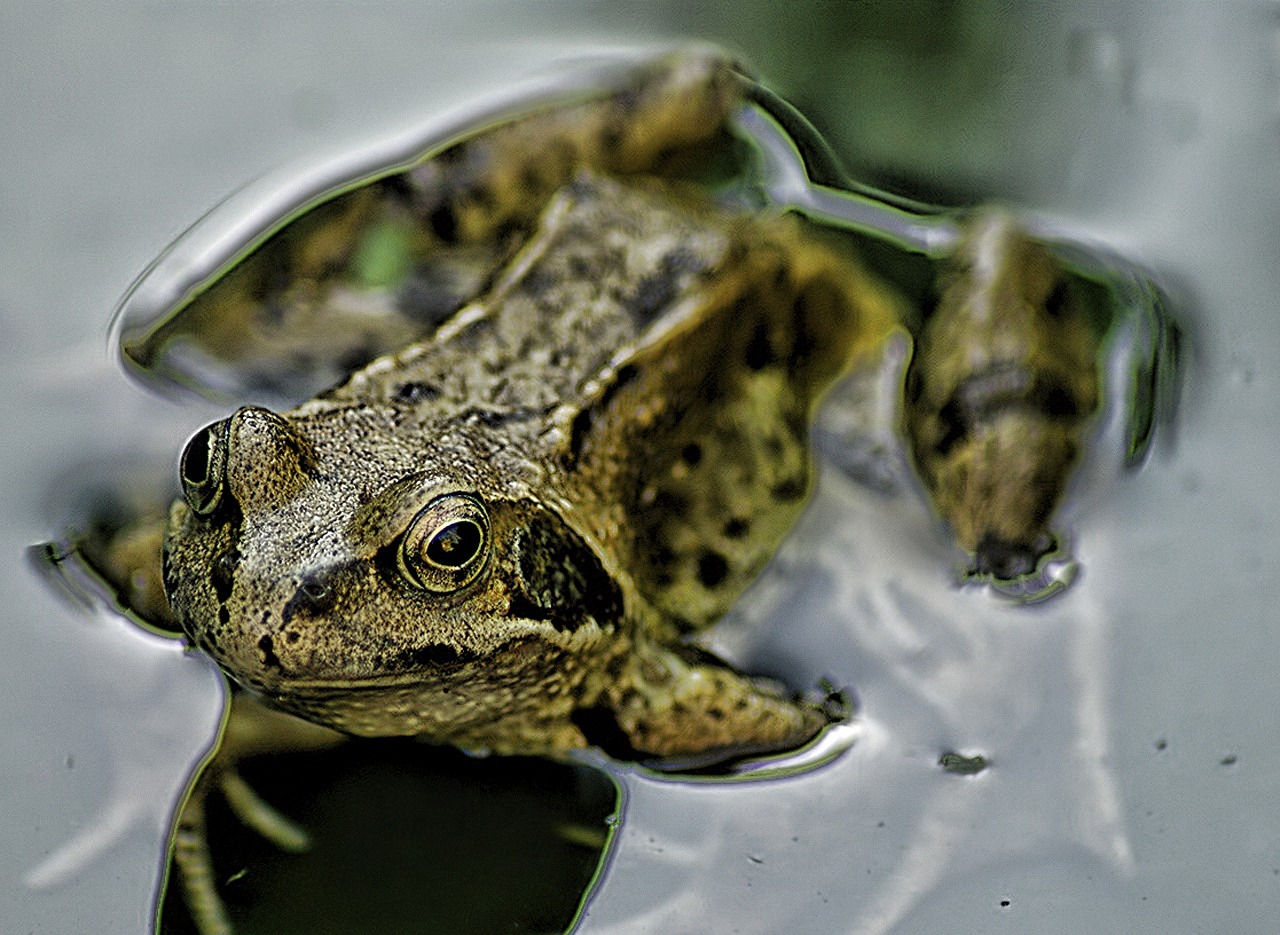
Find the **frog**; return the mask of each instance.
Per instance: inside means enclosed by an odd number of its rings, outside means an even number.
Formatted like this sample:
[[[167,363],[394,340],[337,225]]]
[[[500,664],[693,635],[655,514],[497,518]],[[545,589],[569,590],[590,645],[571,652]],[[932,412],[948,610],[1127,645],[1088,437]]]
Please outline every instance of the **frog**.
[[[450,138],[415,161],[326,196],[192,287],[176,311],[125,340],[130,364],[168,377],[241,364],[241,385],[287,394],[318,381],[318,391],[286,408],[247,403],[192,435],[179,458],[180,495],[168,509],[124,525],[104,547],[81,550],[126,609],[204,652],[236,685],[225,743],[184,804],[173,846],[187,899],[203,935],[230,931],[205,841],[204,802],[219,789],[242,819],[288,849],[303,839],[238,780],[237,762],[266,749],[320,749],[352,736],[405,736],[479,753],[567,758],[592,750],[659,770],[694,771],[800,748],[856,715],[847,693],[824,684],[804,693],[740,670],[698,642],[754,581],[804,510],[815,476],[810,433],[821,402],[843,378],[882,366],[887,347],[908,343],[900,431],[925,494],[979,569],[997,576],[1020,576],[1051,546],[1049,529],[1098,405],[1098,334],[1065,266],[1005,212],[981,210],[964,219],[958,248],[940,267],[937,311],[923,319],[898,288],[866,264],[848,235],[725,182],[724,157],[735,150],[735,113],[766,99],[744,64],[719,50],[695,46],[627,68],[596,87]]]

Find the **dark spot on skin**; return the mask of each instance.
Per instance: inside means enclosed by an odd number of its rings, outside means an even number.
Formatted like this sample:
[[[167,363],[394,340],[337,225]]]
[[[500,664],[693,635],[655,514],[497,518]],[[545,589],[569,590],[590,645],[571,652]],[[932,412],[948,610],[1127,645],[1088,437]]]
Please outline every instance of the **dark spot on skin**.
[[[643,326],[649,323],[674,300],[680,291],[682,277],[702,270],[704,266],[692,250],[676,248],[664,255],[656,272],[641,279],[630,296],[624,299],[623,306],[637,325]]]
[[[603,153],[607,155],[615,155],[623,139],[623,135],[617,126],[609,125],[602,128],[598,138],[599,146]]]
[[[567,446],[567,460],[570,465],[575,464],[581,457],[588,437],[594,424],[594,407],[589,407],[581,410],[575,415],[570,424]]]
[[[374,184],[380,188],[389,198],[401,201],[406,204],[411,203],[415,193],[409,175],[405,173],[398,173],[393,175],[385,177]]]
[[[732,539],[740,539],[745,537],[750,531],[750,522],[746,518],[730,518],[724,525],[723,530],[725,537]]]
[[[219,623],[223,626],[227,626],[230,621],[230,614],[229,610],[225,604],[219,605],[218,617]]]
[[[655,273],[641,279],[630,296],[624,300],[623,308],[639,326],[647,325],[664,309],[669,305],[676,293],[676,285],[672,278],[661,273]]]
[[[538,298],[542,296],[556,284],[556,276],[544,266],[533,266],[521,281],[520,286],[523,292],[534,298]]]
[[[690,505],[689,498],[677,490],[659,490],[654,497],[650,508],[659,516],[682,516],[690,512]]]
[[[493,226],[493,239],[499,243],[505,243],[522,235],[526,229],[525,225],[512,218],[505,218]]]
[[[220,603],[224,603],[229,599],[233,586],[235,572],[237,568],[239,559],[238,550],[233,547],[223,552],[214,562],[211,577],[216,597]]]
[[[754,371],[759,371],[776,362],[777,357],[771,342],[769,323],[762,317],[756,321],[743,353],[743,360],[747,367]],[[742,308],[735,310],[737,314],[743,314]]]
[[[570,423],[567,451],[569,464],[575,464],[581,456],[598,414],[603,413],[618,393],[636,379],[639,373],[638,368],[631,364],[625,364],[617,369],[612,379],[602,390],[600,396],[595,402],[579,411]]]
[[[1055,283],[1054,287],[1043,303],[1043,307],[1049,316],[1056,319],[1062,318],[1068,306],[1071,292],[1068,282],[1064,280],[1060,280]]]
[[[655,567],[663,568],[671,566],[676,560],[676,556],[674,552],[666,546],[658,546],[651,550],[648,554],[650,562]]]
[[[447,245],[455,243],[458,235],[457,218],[453,206],[449,204],[444,204],[431,211],[427,217],[427,222],[432,231],[439,240]]]
[[[519,182],[521,187],[528,191],[539,191],[543,186],[543,176],[537,164],[531,162],[523,165],[519,173]]]
[[[598,405],[602,407],[607,406],[619,392],[635,380],[639,373],[638,368],[633,364],[624,364],[615,371],[613,378],[602,392]]]
[[[770,492],[774,499],[781,503],[789,503],[798,501],[805,496],[807,489],[806,479],[802,477],[786,478],[774,485]]]
[[[853,329],[857,324],[850,319],[854,310],[845,308],[842,292],[836,284],[824,278],[819,278],[805,284],[794,300],[792,310],[794,336],[790,364],[792,371],[799,370],[809,362],[818,346],[818,336],[828,330],[836,320],[849,319],[848,328]]]
[[[712,368],[700,382],[698,388],[698,397],[704,403],[710,406],[718,405],[728,394],[725,382],[727,375],[719,368]]]
[[[722,583],[728,575],[729,568],[726,558],[721,554],[712,550],[706,550],[698,558],[697,569],[698,579],[705,588],[712,589]]]
[[[291,645],[296,644],[300,638],[300,633],[293,630],[284,631],[285,642]]]
[[[411,381],[400,384],[397,388],[392,398],[394,402],[404,404],[415,404],[436,399],[440,396],[441,392],[440,388],[432,384],[420,381]]]
[[[487,184],[478,183],[473,186],[467,194],[466,198],[480,210],[487,213],[492,211],[498,200],[491,188]]]
[[[685,464],[691,467],[697,466],[702,459],[702,449],[700,445],[695,442],[686,444],[681,451],[681,458]]]
[[[935,454],[941,457],[945,457],[961,442],[968,436],[968,428],[956,403],[952,401],[944,405],[938,412],[938,422],[943,431],[933,446]]]
[[[1043,385],[1037,384],[1035,391],[1036,401],[1040,410],[1046,415],[1054,419],[1069,419],[1078,417],[1080,408],[1071,392],[1063,385],[1046,381]]]
[[[645,754],[633,746],[631,739],[618,722],[615,712],[603,706],[576,708],[571,715],[571,721],[581,732],[589,745],[595,746],[611,758],[623,761],[632,761],[645,758]]]
[[[281,669],[282,665],[280,660],[274,650],[274,644],[271,635],[264,635],[258,642],[257,646],[262,655],[262,663],[264,667],[270,668]]]
[[[418,647],[398,653],[387,662],[385,668],[396,671],[407,669],[418,669],[461,664],[475,658],[473,653],[462,651],[455,647],[447,644],[429,644]]]

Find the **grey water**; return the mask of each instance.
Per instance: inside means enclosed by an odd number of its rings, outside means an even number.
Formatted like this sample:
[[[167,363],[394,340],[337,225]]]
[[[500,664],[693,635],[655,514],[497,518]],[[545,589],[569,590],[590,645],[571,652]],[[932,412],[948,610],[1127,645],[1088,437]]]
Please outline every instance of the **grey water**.
[[[1280,14],[1272,3],[938,3],[742,5],[732,11],[679,6],[493,5],[504,15],[479,17],[464,6],[231,4],[11,5],[2,10],[0,201],[0,382],[10,403],[0,411],[0,572],[6,609],[0,631],[0,932],[141,932],[149,927],[172,805],[218,726],[221,685],[207,663],[105,611],[68,604],[21,560],[29,545],[52,537],[84,480],[134,462],[170,472],[182,440],[220,407],[153,396],[123,377],[105,338],[111,309],[137,273],[190,222],[243,182],[318,150],[354,144],[500,89],[560,58],[690,36],[731,44],[809,115],[858,179],[930,201],[994,200],[1151,267],[1172,294],[1192,352],[1176,426],[1136,475],[1096,463],[1078,483],[1072,516],[1081,574],[1064,595],[1028,608],[955,587],[930,517],[911,498],[881,499],[827,471],[814,506],[750,603],[717,629],[715,646],[740,660],[767,659],[797,685],[839,672],[856,687],[866,722],[858,744],[824,769],[759,784],[689,784],[622,769],[623,818],[579,931],[906,932],[1261,931],[1280,909],[1280,747],[1272,719],[1280,660],[1277,630],[1278,428],[1280,197]],[[991,766],[971,777],[937,766],[947,751],[986,756]]]

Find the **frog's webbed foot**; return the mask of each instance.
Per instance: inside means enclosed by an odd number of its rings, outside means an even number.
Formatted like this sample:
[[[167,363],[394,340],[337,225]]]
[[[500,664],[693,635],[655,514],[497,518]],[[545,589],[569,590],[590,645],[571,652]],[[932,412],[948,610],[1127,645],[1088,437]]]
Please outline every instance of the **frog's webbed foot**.
[[[795,697],[770,680],[743,675],[708,652],[687,644],[672,646],[645,646],[628,659],[621,674],[594,706],[578,710],[573,719],[588,741],[616,759],[638,761],[658,769],[686,771],[718,768],[745,758],[796,750],[814,740],[827,726],[850,719],[853,705],[844,693],[832,690],[814,701]]]
[[[259,796],[238,770],[240,761],[259,754],[277,752],[297,752],[322,749],[344,742],[342,735],[267,707],[250,696],[239,692],[233,696],[221,747],[195,782],[178,816],[172,844],[172,857],[185,904],[200,935],[230,935],[235,931],[221,894],[208,837],[207,805],[211,795],[219,794],[237,820],[285,852],[300,853],[310,846],[306,831]]]

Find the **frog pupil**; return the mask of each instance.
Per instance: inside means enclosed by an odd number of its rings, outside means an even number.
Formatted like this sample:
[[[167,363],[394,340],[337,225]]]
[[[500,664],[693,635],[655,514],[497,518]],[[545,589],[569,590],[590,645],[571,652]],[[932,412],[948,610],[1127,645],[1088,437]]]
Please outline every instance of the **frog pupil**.
[[[426,557],[431,563],[448,568],[460,568],[469,562],[479,551],[483,533],[475,523],[467,520],[459,520],[444,526],[433,535],[426,546]]]
[[[194,485],[200,485],[208,481],[210,446],[210,438],[207,428],[194,438],[188,445],[183,456],[181,468],[183,479]]]

